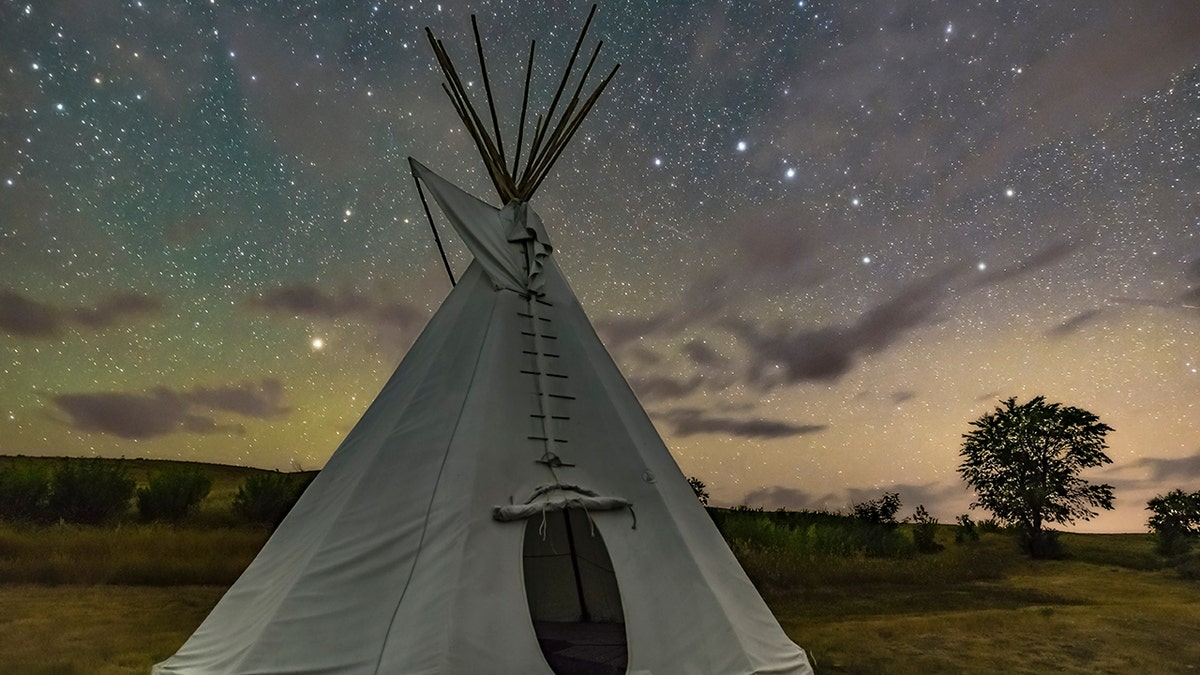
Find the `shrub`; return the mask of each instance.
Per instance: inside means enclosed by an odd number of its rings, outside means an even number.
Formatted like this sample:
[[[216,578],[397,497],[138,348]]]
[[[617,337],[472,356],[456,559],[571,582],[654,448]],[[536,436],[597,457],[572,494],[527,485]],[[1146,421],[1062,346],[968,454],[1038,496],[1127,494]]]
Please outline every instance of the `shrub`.
[[[138,489],[136,495],[138,512],[143,520],[163,520],[173,522],[178,522],[197,509],[200,503],[208,494],[213,484],[209,476],[195,467],[174,467],[150,476],[147,486]]]
[[[753,550],[787,551],[788,555],[807,558],[828,556],[837,557],[904,557],[913,553],[913,546],[906,536],[896,528],[876,526],[846,515],[816,511],[786,511],[768,512],[740,507],[732,509],[709,509],[710,514],[725,539]]]
[[[5,469],[0,469],[0,518],[8,520],[23,521],[36,521],[46,519],[50,486],[48,473],[40,467],[15,465]]]
[[[280,472],[264,472],[254,474],[246,478],[233,498],[232,506],[234,513],[249,522],[277,526],[287,514],[299,498],[308,482]]]
[[[135,481],[128,474],[122,462],[96,458],[92,459],[67,459],[60,465],[51,478],[48,508],[50,516],[71,523],[98,524],[119,515],[126,509],[134,493]]]
[[[1003,528],[995,518],[988,518],[977,522],[977,526],[980,533],[991,533],[993,534],[1001,532]]]
[[[1152,531],[1156,535],[1158,553],[1170,556],[1186,553],[1191,549],[1200,534],[1200,491],[1189,494],[1177,489],[1163,495],[1159,495],[1147,502],[1147,510],[1154,512],[1147,523]]]
[[[688,477],[687,480],[701,504],[707,506],[709,503],[709,498],[710,496],[706,489],[706,484],[698,478],[693,476],[694,477]]]
[[[979,541],[979,532],[974,521],[970,518],[969,514],[963,514],[956,517],[955,542],[961,544],[967,542]]]
[[[880,498],[863,502],[853,505],[852,514],[855,518],[871,524],[890,527],[898,525],[895,516],[901,505],[899,494],[894,492],[885,492]]]
[[[1200,557],[1194,556],[1184,556],[1174,567],[1177,573],[1181,578],[1191,581],[1200,581]]]
[[[923,505],[919,505],[912,517],[913,528],[912,535],[917,551],[923,553],[935,553],[945,548],[936,541],[936,535],[938,520],[929,514]]]
[[[1059,539],[1059,533],[1053,530],[1045,529],[1038,530],[1023,527],[1018,529],[1018,542],[1020,549],[1035,559],[1058,559],[1064,557],[1064,552]]]

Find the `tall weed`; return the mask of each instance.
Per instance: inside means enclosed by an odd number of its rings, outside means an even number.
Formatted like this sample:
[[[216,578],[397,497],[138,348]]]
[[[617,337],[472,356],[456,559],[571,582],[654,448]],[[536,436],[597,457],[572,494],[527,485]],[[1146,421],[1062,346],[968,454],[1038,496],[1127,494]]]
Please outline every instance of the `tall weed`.
[[[0,583],[152,585],[157,586],[194,584],[227,585],[236,580],[264,543],[269,533],[260,528],[195,529],[156,525],[125,525],[118,527],[100,527],[63,524],[40,527],[0,524]]]

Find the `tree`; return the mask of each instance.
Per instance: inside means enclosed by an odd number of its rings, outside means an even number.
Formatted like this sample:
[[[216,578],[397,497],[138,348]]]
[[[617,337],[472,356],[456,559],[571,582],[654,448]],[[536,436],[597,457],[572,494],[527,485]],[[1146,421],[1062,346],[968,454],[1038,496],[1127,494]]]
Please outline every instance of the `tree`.
[[[0,519],[23,521],[38,521],[47,518],[47,504],[50,492],[49,476],[45,470],[38,466],[16,464],[7,468],[0,468]]]
[[[1147,523],[1156,536],[1158,550],[1165,555],[1175,555],[1185,553],[1190,550],[1195,541],[1200,535],[1200,491],[1189,493],[1176,489],[1164,495],[1159,495],[1147,502],[1147,510],[1154,512]]]
[[[698,478],[693,476],[686,479],[692,488],[701,504],[707,506],[709,502],[709,494],[706,489],[706,484]]]
[[[1082,409],[1046,402],[1044,396],[1039,396],[1019,406],[1014,398],[1009,398],[993,411],[972,422],[974,430],[963,435],[964,441],[960,454],[963,461],[957,470],[978,497],[970,506],[988,509],[1000,522],[1018,527],[1023,547],[1032,557],[1050,557],[1056,550],[1056,534],[1044,528],[1050,523],[1069,524],[1094,517],[1099,509],[1113,509],[1113,486],[1106,484],[1093,485],[1078,476],[1083,470],[1111,463],[1104,451],[1107,447],[1105,437],[1112,429],[1092,413]]]
[[[122,514],[126,510],[135,490],[136,481],[129,476],[122,462],[96,458],[84,459],[65,459],[50,479],[50,492],[48,496],[48,508],[51,515],[70,523],[98,524]]]

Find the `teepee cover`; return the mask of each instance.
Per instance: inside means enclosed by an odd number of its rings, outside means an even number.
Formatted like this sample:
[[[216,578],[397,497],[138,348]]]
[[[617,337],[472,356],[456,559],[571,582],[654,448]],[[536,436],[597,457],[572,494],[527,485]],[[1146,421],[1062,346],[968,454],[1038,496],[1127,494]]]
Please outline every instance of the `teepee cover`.
[[[499,209],[480,201],[413,161],[412,168],[475,258],[368,409],[252,563],[175,655],[154,667],[154,673],[352,673],[426,675],[475,674],[552,675],[538,642],[535,622],[602,622],[623,632],[629,675],[810,675],[805,653],[788,639],[729,551],[589,322],[558,267],[542,221],[522,198],[511,198]]]

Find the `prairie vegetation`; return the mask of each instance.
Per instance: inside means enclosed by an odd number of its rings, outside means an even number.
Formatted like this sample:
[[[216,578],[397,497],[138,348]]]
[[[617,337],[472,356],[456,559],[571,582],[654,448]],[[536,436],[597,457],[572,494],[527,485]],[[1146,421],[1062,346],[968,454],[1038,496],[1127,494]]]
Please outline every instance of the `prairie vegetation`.
[[[928,518],[896,523],[884,502],[879,522],[833,513],[711,509],[712,518],[789,635],[810,652],[818,673],[1028,673],[1185,672],[1200,660],[1200,551],[1165,556],[1150,534],[1100,535],[1061,534],[1065,559],[1032,560],[1020,550],[1016,535],[993,525],[940,525]],[[131,500],[125,513],[100,525],[0,521],[0,673],[143,673],[179,647],[266,541],[272,525],[251,523],[235,512],[235,499],[247,500],[248,477],[280,474],[236,467],[189,464],[212,480],[208,495],[175,522],[143,522]],[[128,474],[143,488],[175,462],[125,461]],[[50,471],[58,460],[0,457],[0,471],[13,465]],[[311,476],[300,475],[285,484],[298,486]]]

